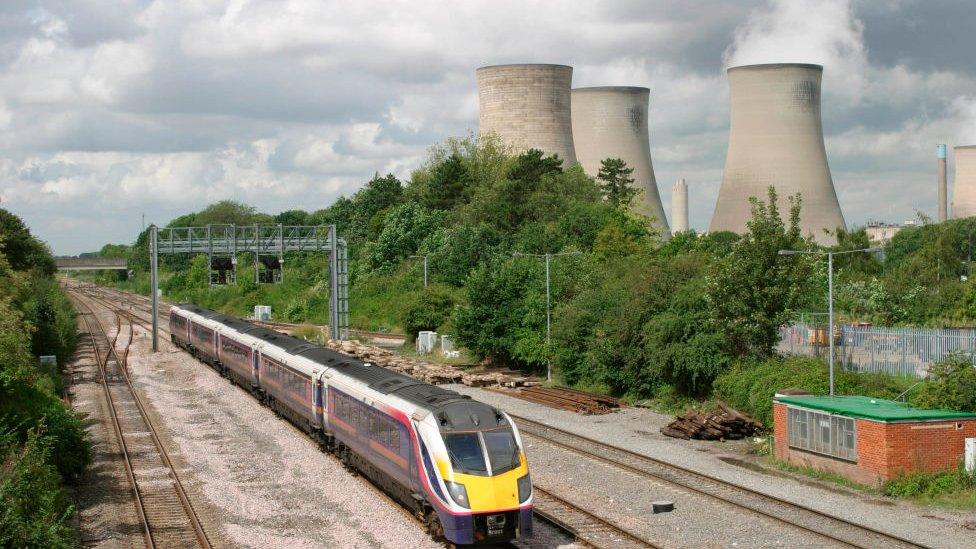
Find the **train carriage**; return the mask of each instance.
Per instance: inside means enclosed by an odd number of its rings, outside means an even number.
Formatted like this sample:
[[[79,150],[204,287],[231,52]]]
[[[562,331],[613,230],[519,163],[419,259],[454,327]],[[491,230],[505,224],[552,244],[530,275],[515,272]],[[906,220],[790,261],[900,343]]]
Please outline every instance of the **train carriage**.
[[[298,339],[199,308],[182,305],[171,310],[171,327],[182,330],[182,322],[172,320],[174,316],[187,319],[187,335],[173,335],[174,341],[193,350],[201,359],[227,371],[245,373],[248,348],[253,361],[252,376],[244,381],[256,384],[263,401],[288,420],[311,434],[349,466],[356,469],[424,519],[432,534],[458,544],[505,541],[532,533],[532,488],[522,442],[512,419],[502,411],[459,394]],[[212,358],[196,347],[211,345]],[[231,375],[233,381],[248,388],[239,375]],[[216,337],[211,343],[204,329],[211,329]]]
[[[236,383],[252,392],[257,391],[259,387],[258,376],[258,355],[257,348],[262,341],[252,333],[261,329],[245,321],[224,315],[219,317],[213,317],[222,324],[217,329],[217,341],[216,345],[218,365],[222,373]]]

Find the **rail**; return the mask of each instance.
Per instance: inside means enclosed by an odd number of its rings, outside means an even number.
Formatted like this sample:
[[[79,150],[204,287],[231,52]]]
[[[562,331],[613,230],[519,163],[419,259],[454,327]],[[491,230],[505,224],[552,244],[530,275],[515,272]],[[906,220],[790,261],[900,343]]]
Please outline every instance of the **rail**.
[[[198,546],[208,549],[212,546],[196,512],[186,493],[179,475],[160,440],[157,431],[133,386],[127,372],[128,351],[133,338],[132,323],[128,323],[130,330],[123,358],[119,357],[115,345],[121,332],[121,319],[126,315],[117,308],[108,307],[116,316],[118,329],[114,338],[110,340],[103,326],[97,317],[93,308],[75,291],[71,291],[75,303],[87,311],[81,315],[92,338],[104,390],[108,403],[114,429],[119,441],[129,480],[134,492],[139,516],[145,531],[147,547],[156,547],[160,538],[170,544],[174,537],[181,538],[180,523],[173,523],[172,513],[168,510],[172,502],[165,492],[160,492],[159,487],[149,483],[150,488],[141,487],[135,471],[134,463],[136,454],[129,448],[119,412],[119,402],[112,394],[111,388],[121,386],[116,384],[110,384],[110,379],[117,379],[108,373],[108,362],[114,362],[120,380],[138,413],[138,419],[142,424],[132,431],[132,435],[142,432],[148,433],[159,458],[172,482],[170,483]],[[98,345],[92,321],[108,345],[103,360],[98,350]],[[143,461],[152,459],[144,452],[137,452]]]
[[[666,482],[719,501],[845,545],[864,548],[883,547],[904,547],[919,548],[925,546],[904,538],[812,509],[808,507],[692,470],[522,417],[512,415],[521,433],[591,459],[608,464],[639,476]]]

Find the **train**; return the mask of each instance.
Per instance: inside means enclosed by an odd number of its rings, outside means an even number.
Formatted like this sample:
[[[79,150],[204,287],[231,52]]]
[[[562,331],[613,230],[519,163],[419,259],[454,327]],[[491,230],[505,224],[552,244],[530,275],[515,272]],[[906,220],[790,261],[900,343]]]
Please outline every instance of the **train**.
[[[533,490],[523,443],[514,421],[505,412],[477,400],[304,340],[259,326],[245,320],[188,304],[178,304],[169,310],[170,340],[232,381],[317,441],[322,449],[337,456],[347,467],[364,476],[417,516],[434,539],[461,545],[507,542],[532,535]]]

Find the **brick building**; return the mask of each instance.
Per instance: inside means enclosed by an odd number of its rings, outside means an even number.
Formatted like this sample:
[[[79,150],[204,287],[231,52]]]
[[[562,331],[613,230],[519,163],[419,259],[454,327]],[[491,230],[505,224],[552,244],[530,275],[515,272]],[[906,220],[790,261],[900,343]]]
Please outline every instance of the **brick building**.
[[[911,408],[900,402],[857,396],[778,395],[774,396],[774,453],[777,458],[796,464],[834,472],[860,483],[874,484],[909,471],[936,471],[956,468],[963,458],[965,439],[976,437],[976,414],[950,411]]]

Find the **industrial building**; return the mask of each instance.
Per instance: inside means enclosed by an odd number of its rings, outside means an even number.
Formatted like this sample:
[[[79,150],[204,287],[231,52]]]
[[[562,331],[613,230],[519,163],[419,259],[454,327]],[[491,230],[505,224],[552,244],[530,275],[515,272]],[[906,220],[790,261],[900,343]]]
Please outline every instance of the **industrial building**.
[[[587,174],[595,177],[600,170],[602,161],[608,158],[621,158],[633,171],[634,186],[642,192],[633,205],[634,210],[653,219],[657,227],[665,237],[671,235],[657,186],[650,153],[648,123],[649,88],[641,87],[609,86],[572,89],[572,128],[574,145],[579,162]]]
[[[911,408],[904,403],[861,396],[825,396],[777,394],[774,398],[774,453],[776,458],[799,465],[836,473],[863,484],[873,484],[914,471],[930,472],[955,469],[963,460],[967,438],[976,438],[976,414],[954,411]]]
[[[518,150],[539,149],[548,154],[555,154],[562,158],[564,169],[577,161],[572,132],[571,97],[572,67],[553,64],[511,64],[481,67],[476,72],[479,97],[479,134],[495,134],[506,144]]]
[[[952,207],[952,217],[956,219],[970,217],[976,215],[976,145],[954,147],[955,177],[954,181]]]
[[[769,185],[775,187],[781,199],[780,211],[785,219],[788,214],[787,197],[798,193],[802,196],[801,227],[805,234],[811,234],[819,244],[833,244],[836,238],[824,232],[846,226],[832,181],[825,150],[821,117],[821,88],[822,66],[790,63],[739,66],[728,69],[730,92],[730,134],[724,174],[710,230],[744,232],[751,215],[750,197],[765,199]]]

